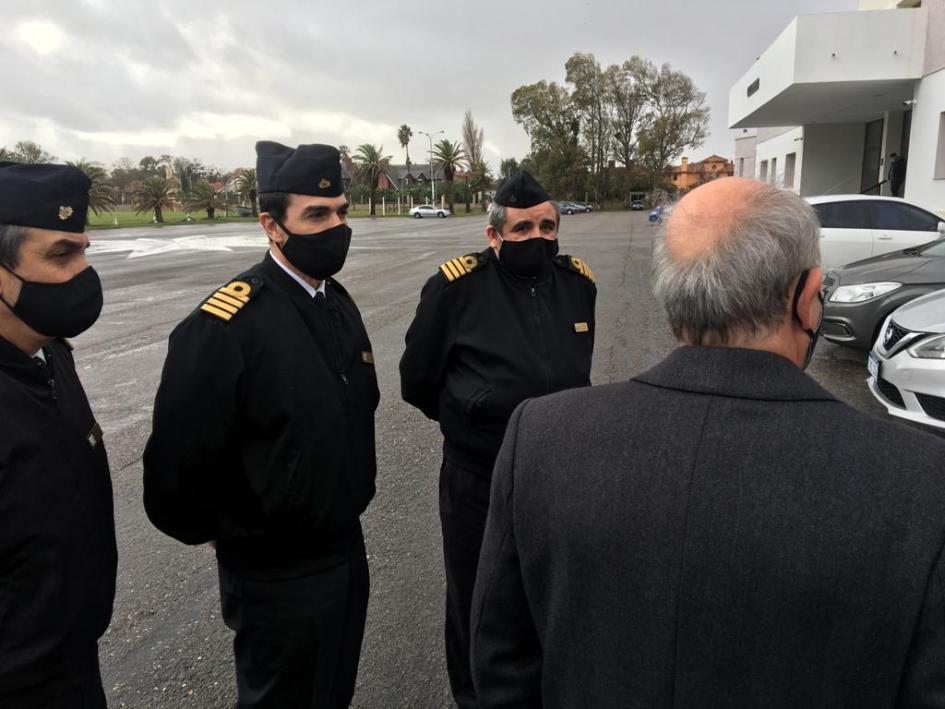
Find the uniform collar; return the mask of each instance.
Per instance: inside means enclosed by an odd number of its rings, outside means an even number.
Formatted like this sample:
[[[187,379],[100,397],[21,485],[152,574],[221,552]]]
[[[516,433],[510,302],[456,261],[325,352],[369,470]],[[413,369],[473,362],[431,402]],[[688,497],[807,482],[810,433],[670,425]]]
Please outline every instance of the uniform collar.
[[[322,280],[319,287],[316,289],[286,266],[272,254],[272,249],[276,247],[270,247],[267,256],[293,280],[304,289],[312,299],[320,291],[324,297],[326,294],[326,287],[327,279]]]
[[[274,284],[294,300],[296,300],[301,304],[311,304],[314,296],[301,285],[295,275],[286,269],[267,252],[264,259],[256,268]],[[333,299],[328,299],[326,295],[325,305],[330,304]],[[325,286],[329,279],[325,279],[321,285]]]
[[[32,357],[26,354],[12,343],[0,337],[0,370],[13,378],[24,381],[35,381],[45,383],[47,376],[42,366]]]
[[[659,387],[711,395],[760,400],[802,401],[800,400],[838,401],[786,357],[765,351],[725,347],[684,346],[677,349],[658,365],[634,378],[634,380]]]

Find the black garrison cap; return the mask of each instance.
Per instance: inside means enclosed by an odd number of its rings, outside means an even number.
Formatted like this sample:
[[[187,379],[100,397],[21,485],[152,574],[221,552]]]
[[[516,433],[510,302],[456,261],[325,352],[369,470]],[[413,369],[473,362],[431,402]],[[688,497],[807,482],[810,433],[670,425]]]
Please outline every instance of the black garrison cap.
[[[342,194],[344,190],[339,152],[335,147],[318,144],[301,145],[294,149],[271,141],[260,141],[256,143],[258,192],[261,194],[275,192],[301,194],[328,197],[336,197]]]
[[[516,208],[529,208],[550,200],[549,196],[544,189],[532,175],[525,171],[517,171],[503,181],[498,188],[495,197],[495,202],[502,206]]]
[[[3,161],[0,165],[0,224],[24,226],[50,230],[83,233],[86,227],[86,219],[91,181],[80,169],[68,165],[46,164],[22,164]]]

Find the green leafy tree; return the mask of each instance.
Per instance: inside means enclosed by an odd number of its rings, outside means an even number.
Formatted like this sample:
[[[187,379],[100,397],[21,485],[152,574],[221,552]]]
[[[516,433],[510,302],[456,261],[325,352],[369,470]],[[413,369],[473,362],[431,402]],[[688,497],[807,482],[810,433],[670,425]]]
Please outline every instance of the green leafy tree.
[[[368,188],[370,200],[370,216],[376,216],[376,198],[379,178],[387,170],[391,157],[383,155],[383,146],[379,147],[369,144],[363,144],[358,147],[353,159],[356,165],[358,176]]]
[[[255,168],[241,169],[239,176],[236,179],[236,185],[240,194],[245,196],[249,201],[252,211],[252,216],[258,216],[257,199],[257,179]]]
[[[638,133],[638,153],[642,163],[650,173],[653,190],[660,188],[668,166],[688,148],[698,148],[704,141],[708,132],[710,111],[705,102],[706,95],[697,89],[689,77],[665,64],[658,68],[651,62],[642,59],[634,68],[634,79],[645,97],[647,108]]]
[[[83,158],[77,161],[70,161],[66,163],[83,171],[91,181],[89,192],[89,209],[95,214],[113,211],[118,202],[117,190],[109,183],[108,175],[101,165],[86,160]]]
[[[500,170],[499,168],[500,177],[504,179],[508,178],[512,173],[518,171],[520,168],[518,161],[514,158],[505,158],[500,163]]]
[[[153,212],[155,221],[164,223],[163,210],[172,206],[172,186],[165,178],[156,176],[144,178],[138,185],[133,196],[135,213]]]
[[[639,130],[648,107],[645,94],[637,79],[644,60],[636,55],[621,65],[612,65],[605,70],[604,79],[606,99],[611,111],[612,129],[612,140],[611,147],[614,160],[624,166],[620,188],[624,202],[629,202],[631,193],[639,182],[638,171],[636,167]]]
[[[141,178],[142,174],[140,168],[133,163],[129,157],[121,157],[112,164],[112,168],[109,177],[110,182],[116,192],[119,204],[124,205],[129,197],[131,196],[137,183]]]
[[[220,194],[215,192],[211,184],[206,181],[197,181],[192,186],[191,195],[184,200],[183,204],[184,209],[188,212],[205,210],[208,219],[214,219],[216,210],[223,207],[223,202]]]
[[[605,73],[593,55],[588,53],[575,53],[566,62],[566,82],[573,86],[570,97],[572,105],[580,120],[580,138],[587,155],[595,201],[603,201],[607,191],[607,165],[612,137],[612,124],[605,86]]]
[[[466,156],[462,146],[457,142],[452,142],[446,139],[442,139],[435,144],[433,150],[434,166],[443,171],[445,198],[451,212],[454,211],[454,178],[456,171],[461,170],[465,167]]]
[[[411,165],[408,146],[413,134],[412,129],[406,124],[402,124],[398,130],[397,136],[398,138],[398,142],[405,151],[405,159],[407,171],[409,174]]]
[[[32,141],[20,141],[16,143],[13,153],[14,156],[13,161],[28,164],[47,164],[55,162],[57,158],[44,150],[40,145]]]
[[[469,167],[466,187],[464,194],[466,214],[471,211],[470,202],[472,193],[478,191],[484,191],[488,189],[491,183],[488,166],[483,158],[484,130],[475,123],[470,109],[465,112],[462,128],[463,144],[466,161]],[[485,200],[481,200],[482,210],[485,211]]]

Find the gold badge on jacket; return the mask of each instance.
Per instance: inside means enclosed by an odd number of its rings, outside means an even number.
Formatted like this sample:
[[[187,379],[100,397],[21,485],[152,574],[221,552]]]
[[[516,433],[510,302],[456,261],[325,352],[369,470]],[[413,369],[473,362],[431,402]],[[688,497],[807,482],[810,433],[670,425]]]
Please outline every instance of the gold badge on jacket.
[[[589,326],[587,322],[578,322],[573,325],[575,333],[584,333],[589,332]]]

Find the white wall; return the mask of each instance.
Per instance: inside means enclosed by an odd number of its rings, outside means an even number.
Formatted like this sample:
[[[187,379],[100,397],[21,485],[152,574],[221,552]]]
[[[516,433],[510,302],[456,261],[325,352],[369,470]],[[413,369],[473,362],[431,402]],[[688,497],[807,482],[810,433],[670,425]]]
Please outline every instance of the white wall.
[[[934,174],[936,155],[940,137],[941,115],[945,110],[945,68],[926,77],[918,84],[913,111],[910,141],[904,197],[909,200],[945,215],[945,179],[935,179]]]
[[[799,190],[803,164],[804,138],[804,128],[798,127],[787,131],[758,144],[756,148],[756,164],[760,165],[760,161],[767,160],[769,167],[767,181],[778,187],[782,187],[795,191]],[[796,153],[794,182],[789,185],[784,184],[784,174],[787,163],[787,154]],[[775,160],[777,162],[776,173],[770,169]],[[761,179],[760,172],[755,175],[756,179]]]
[[[861,123],[854,124],[821,124],[805,126],[803,134],[803,169],[800,174],[800,194],[804,196],[826,194],[845,194],[856,193],[860,191],[865,133],[865,125]]]
[[[924,76],[945,68],[945,0],[924,0],[923,5],[928,13],[928,25],[926,43],[926,53],[923,71]]]

